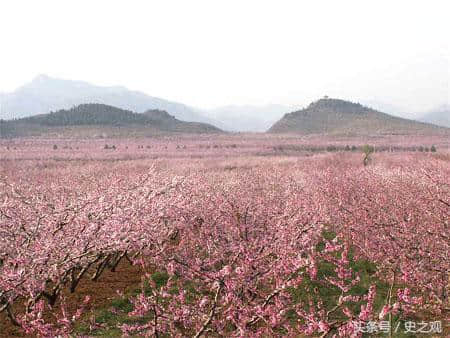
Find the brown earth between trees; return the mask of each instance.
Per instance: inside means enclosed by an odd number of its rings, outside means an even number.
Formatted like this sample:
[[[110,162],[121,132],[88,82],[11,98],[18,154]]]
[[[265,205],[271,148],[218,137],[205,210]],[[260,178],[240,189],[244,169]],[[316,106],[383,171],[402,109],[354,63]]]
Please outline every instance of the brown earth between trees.
[[[142,273],[141,268],[137,265],[132,265],[126,260],[122,260],[117,267],[115,272],[106,269],[97,281],[93,281],[89,278],[85,278],[81,280],[75,292],[72,293],[66,288],[63,293],[66,298],[66,306],[71,316],[81,304],[86,296],[90,296],[91,298],[83,317],[89,317],[94,310],[108,304],[112,299],[117,298],[117,290],[125,293],[139,287],[140,285]],[[31,335],[26,336],[18,327],[13,325],[4,312],[0,314],[0,337],[32,337]],[[60,310],[59,306],[60,302],[56,302],[55,309]]]

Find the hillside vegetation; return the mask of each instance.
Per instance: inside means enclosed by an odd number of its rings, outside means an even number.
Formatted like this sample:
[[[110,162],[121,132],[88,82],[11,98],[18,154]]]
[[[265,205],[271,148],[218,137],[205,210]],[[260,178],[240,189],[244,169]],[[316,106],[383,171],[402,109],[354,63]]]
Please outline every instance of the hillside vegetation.
[[[153,134],[171,132],[198,133],[213,133],[222,132],[217,128],[206,123],[192,122],[186,122],[178,120],[164,111],[158,110],[149,110],[144,113],[137,113],[115,107],[102,104],[83,104],[67,110],[61,110],[54,112],[13,120],[0,122],[0,137],[35,136],[55,136],[55,133],[64,136],[93,136],[105,134],[109,136],[134,135],[138,134],[149,136]]]
[[[364,135],[387,134],[450,134],[450,129],[439,127],[433,125],[392,116],[364,106],[360,104],[337,99],[324,98],[310,104],[307,108],[294,112],[286,114],[267,131],[273,133],[327,134],[351,134]]]

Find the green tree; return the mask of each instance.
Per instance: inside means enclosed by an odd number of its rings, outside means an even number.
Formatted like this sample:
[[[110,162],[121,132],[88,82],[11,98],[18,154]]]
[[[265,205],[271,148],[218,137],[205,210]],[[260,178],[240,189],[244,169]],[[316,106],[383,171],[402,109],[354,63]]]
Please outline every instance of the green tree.
[[[371,155],[374,151],[375,150],[373,146],[368,145],[364,145],[362,151],[363,149],[364,157],[363,162],[364,166],[367,166],[371,161]]]

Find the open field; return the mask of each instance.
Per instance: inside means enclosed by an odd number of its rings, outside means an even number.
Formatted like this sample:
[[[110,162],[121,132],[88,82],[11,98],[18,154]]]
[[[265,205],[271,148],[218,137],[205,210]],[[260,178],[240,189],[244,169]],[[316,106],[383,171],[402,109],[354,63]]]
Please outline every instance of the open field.
[[[215,337],[244,336],[362,336],[358,324],[364,329],[373,322],[399,329],[393,336],[406,336],[406,323],[417,322],[415,334],[410,327],[409,336],[420,336],[419,322],[441,322],[442,334],[436,327],[426,336],[448,334],[450,279],[450,139],[442,137],[380,136],[369,138],[247,134],[243,135],[216,135],[123,139],[26,139],[0,140],[0,322],[0,332],[5,336],[22,335],[37,336],[113,336],[128,335]],[[374,152],[365,156],[366,145],[374,146]]]

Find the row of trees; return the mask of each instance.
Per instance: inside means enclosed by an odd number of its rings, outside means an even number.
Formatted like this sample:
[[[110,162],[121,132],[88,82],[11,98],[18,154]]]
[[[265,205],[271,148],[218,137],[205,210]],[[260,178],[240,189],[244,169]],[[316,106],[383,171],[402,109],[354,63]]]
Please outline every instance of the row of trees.
[[[320,151],[333,152],[345,151],[352,152],[361,151],[365,153],[368,148],[372,149],[371,152],[433,152],[437,152],[437,149],[435,145],[430,146],[432,147],[424,146],[392,146],[386,145],[378,146],[364,145],[362,146],[348,145],[343,146],[341,145],[313,146],[297,145],[281,145],[277,146],[273,146],[273,150],[278,151],[299,151],[322,152]]]

